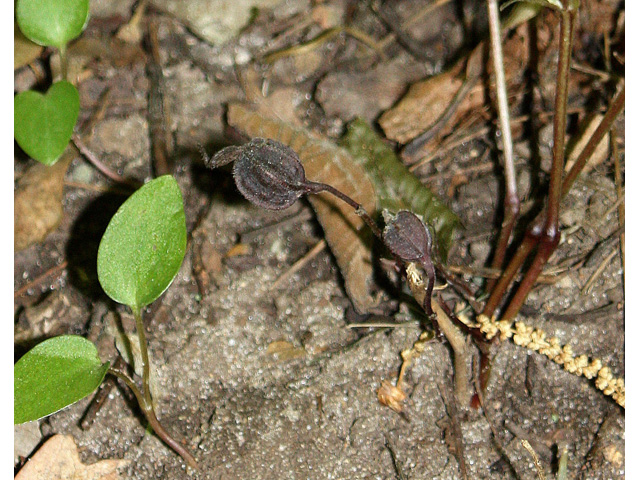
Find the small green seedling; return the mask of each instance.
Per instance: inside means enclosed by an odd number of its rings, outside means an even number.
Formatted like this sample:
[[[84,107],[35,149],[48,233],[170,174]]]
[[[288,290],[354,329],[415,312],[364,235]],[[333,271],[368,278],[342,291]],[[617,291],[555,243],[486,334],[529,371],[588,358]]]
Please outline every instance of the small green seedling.
[[[133,312],[140,342],[142,374],[142,391],[128,374],[100,361],[95,346],[82,337],[72,336],[57,337],[43,342],[25,354],[14,366],[14,423],[21,423],[38,419],[55,412],[85,397],[98,387],[107,372],[119,378],[131,388],[153,430],[191,466],[197,469],[197,464],[192,455],[166,432],[155,415],[149,384],[150,365],[145,332],[142,317],[142,310],[161,295],[173,281],[182,263],[186,249],[186,229],[182,195],[175,179],[168,175],[149,182],[133,194],[118,210],[107,227],[99,247],[97,265],[99,280],[107,295],[117,302],[127,305]]]
[[[66,148],[71,138],[79,113],[79,95],[77,89],[70,83],[66,81],[60,81],[51,86],[46,94],[30,90],[20,93],[14,97],[14,133],[16,141],[25,152],[31,157],[46,165],[54,165]]]
[[[63,81],[55,83],[45,95],[30,90],[19,94],[14,99],[14,127],[16,140],[20,146],[29,156],[46,165],[53,165],[62,154],[71,138],[79,113],[79,95],[75,86],[66,81],[67,73],[66,49],[68,42],[79,36],[87,24],[89,16],[89,0],[16,0],[16,18],[19,28],[26,37],[37,44],[58,48],[60,52]]]

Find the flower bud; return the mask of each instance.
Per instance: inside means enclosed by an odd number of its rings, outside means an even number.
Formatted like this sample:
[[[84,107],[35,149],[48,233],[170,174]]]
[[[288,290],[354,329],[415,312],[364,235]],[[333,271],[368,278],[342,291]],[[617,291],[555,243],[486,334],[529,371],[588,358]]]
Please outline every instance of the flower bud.
[[[432,242],[430,233],[423,221],[410,211],[401,210],[394,217],[387,212],[383,212],[386,224],[383,233],[383,241],[389,250],[395,255],[405,262],[418,262],[423,263],[425,260],[430,259],[430,253]]]
[[[284,209],[292,205],[300,196],[313,190],[306,179],[304,169],[297,154],[289,147],[275,140],[256,138],[241,146],[233,146],[224,148],[211,159],[204,161],[209,168],[216,168],[234,161],[233,174],[237,188],[245,198],[254,204],[263,208],[274,210]]]

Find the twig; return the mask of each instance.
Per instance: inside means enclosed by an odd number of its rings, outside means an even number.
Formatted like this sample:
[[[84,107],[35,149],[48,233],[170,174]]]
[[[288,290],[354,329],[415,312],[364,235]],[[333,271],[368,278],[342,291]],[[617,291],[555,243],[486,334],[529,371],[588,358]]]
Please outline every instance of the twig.
[[[155,177],[171,173],[173,169],[170,154],[172,147],[172,137],[168,126],[169,122],[167,117],[168,113],[165,103],[164,86],[165,82],[162,71],[158,35],[158,28],[156,19],[153,15],[149,20],[147,34],[150,52],[147,56],[147,74],[149,81],[148,115],[149,133],[152,146],[152,161]]]
[[[345,326],[350,329],[357,328],[405,328],[414,327],[420,323],[416,321],[417,322],[406,322],[400,323],[382,322],[378,323],[374,322],[369,322],[353,323]]]
[[[26,293],[29,289],[33,288],[39,284],[44,280],[50,276],[62,271],[68,266],[68,262],[69,261],[65,260],[57,265],[49,269],[45,272],[23,286],[14,292],[14,299],[19,297]]]
[[[297,261],[284,273],[273,283],[269,289],[271,291],[277,290],[282,284],[284,282],[303,267],[323,250],[327,245],[326,241],[322,239],[310,250],[301,258]]]
[[[411,18],[404,23],[400,28],[407,29],[423,21],[426,16],[434,10],[451,1],[452,0],[435,0],[424,7],[416,14],[411,16]],[[386,48],[393,40],[397,38],[396,32],[394,31],[388,34],[381,40],[377,44],[380,49]]]
[[[544,473],[544,470],[540,462],[539,458],[537,454],[528,441],[523,439],[521,442],[522,445],[532,457],[537,474],[539,480],[546,480],[546,477]]]
[[[68,187],[76,188],[100,193],[104,193],[122,195],[127,197],[131,195],[131,189],[122,189],[110,187],[99,185],[93,185],[85,183],[65,180],[64,185]]]
[[[295,213],[281,220],[244,232],[240,234],[240,243],[250,243],[255,239],[262,236],[266,233],[273,230],[273,229],[292,225],[309,220],[313,218],[313,213],[307,208],[299,210]]]
[[[498,279],[503,274],[502,270],[488,267],[470,267],[462,265],[447,265],[447,270],[457,274],[469,275],[488,278],[491,279]],[[543,270],[543,273],[537,278],[537,283],[542,284],[555,284],[560,278],[557,272],[552,273]],[[521,278],[521,276],[517,276],[517,280]]]
[[[344,26],[338,26],[332,28],[326,29],[310,41],[274,52],[267,55],[261,60],[265,63],[272,63],[279,59],[291,56],[304,54],[314,50],[324,43],[343,32],[355,38],[377,52],[383,60],[387,57],[375,41],[366,33],[352,27]]]
[[[610,137],[613,160],[614,160],[614,171],[616,187],[616,192],[620,202],[618,208],[618,219],[619,227],[623,228],[625,221],[625,212],[623,188],[622,184],[623,182],[617,143],[615,139],[617,135],[615,129],[612,128]],[[624,290],[625,268],[625,235],[623,229],[620,235],[620,246],[621,254],[622,272],[623,288]]]
[[[93,154],[84,143],[77,134],[72,134],[72,142],[84,157],[99,171],[108,178],[117,183],[128,185],[135,189],[139,188],[142,184],[136,180],[127,179],[112,170],[99,160],[96,155]]]
[[[454,442],[454,453],[459,465],[461,475],[464,480],[468,479],[467,467],[465,459],[465,452],[462,432],[459,419],[460,415],[455,401],[452,400],[448,391],[439,378],[436,382],[441,396],[449,417],[450,419],[450,425],[453,432]]]
[[[617,253],[614,248],[607,256],[599,265],[588,280],[584,287],[581,290],[581,294],[588,294],[593,286],[595,282],[602,273],[608,264],[614,257]]]

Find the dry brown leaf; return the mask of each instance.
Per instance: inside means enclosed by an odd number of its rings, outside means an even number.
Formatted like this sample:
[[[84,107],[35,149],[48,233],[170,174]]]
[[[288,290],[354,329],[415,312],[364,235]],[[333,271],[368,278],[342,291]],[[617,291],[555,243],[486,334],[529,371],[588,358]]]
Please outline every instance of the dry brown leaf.
[[[227,117],[229,125],[253,137],[261,137],[274,139],[288,145],[299,155],[309,180],[328,183],[342,191],[364,206],[369,213],[375,212],[375,190],[363,168],[351,159],[348,153],[317,134],[268,117],[240,104],[230,104]],[[347,293],[358,311],[364,313],[375,304],[369,293],[369,286],[373,273],[373,268],[369,243],[371,235],[364,223],[355,213],[352,208],[328,194],[324,193],[309,198],[325,234],[325,238],[336,259],[344,280]]]
[[[131,460],[103,460],[90,465],[83,464],[80,459],[77,447],[72,436],[68,435],[55,435],[41,446],[33,456],[16,475],[15,480],[115,480],[126,477],[120,475],[118,470],[127,466]]]
[[[380,118],[379,123],[388,138],[404,145],[431,127],[451,104],[463,83],[465,74],[475,70],[474,75],[479,75],[487,59],[483,56],[484,43],[481,43],[464,59],[456,63],[447,71],[414,84],[396,106],[385,112]],[[504,44],[504,66],[508,87],[513,87],[521,76],[525,67],[527,46],[526,25],[518,27],[515,34],[507,39]],[[440,144],[442,138],[451,133],[457,124],[464,119],[469,117],[472,112],[486,105],[485,86],[477,83],[462,100],[452,115],[432,140],[424,146],[427,151]]]
[[[48,166],[38,163],[34,164],[19,180],[14,195],[14,250],[19,251],[33,244],[42,242],[50,232],[54,230],[61,220],[63,211],[62,204],[63,184],[66,171],[74,155],[71,150],[67,149],[60,160],[52,166]]]

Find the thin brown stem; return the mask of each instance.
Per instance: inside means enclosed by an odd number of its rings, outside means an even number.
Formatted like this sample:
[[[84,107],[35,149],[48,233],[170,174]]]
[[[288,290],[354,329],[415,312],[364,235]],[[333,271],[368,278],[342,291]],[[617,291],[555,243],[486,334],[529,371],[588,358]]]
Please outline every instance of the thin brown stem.
[[[307,182],[307,185],[312,189],[309,193],[317,194],[323,191],[330,193],[354,208],[356,214],[360,216],[368,225],[376,237],[381,238],[381,232],[374,220],[367,212],[365,208],[350,197],[339,190],[330,185],[318,182]]]
[[[500,279],[491,292],[490,296],[483,310],[483,314],[489,317],[492,317],[502,300],[513,279],[526,259],[540,239],[527,231],[527,234],[510,262],[506,268]]]
[[[624,108],[625,102],[625,87],[623,85],[621,90],[617,93],[612,101],[610,106],[592,136],[587,143],[570,170],[564,178],[562,188],[562,196],[565,196],[571,188],[575,180],[584,167],[586,163],[591,157],[599,144],[604,137],[610,130],[615,120],[619,114]]]
[[[526,237],[498,282],[491,291],[491,295],[483,311],[485,315],[491,317],[497,308],[512,280],[530,253],[540,240],[545,221],[545,211],[542,211],[534,220],[529,227]],[[605,115],[594,133],[572,167],[563,180],[562,189],[562,197],[566,196],[581,171],[599,143],[610,129],[616,118],[624,108],[625,91],[624,87],[617,93]]]
[[[562,195],[566,132],[568,93],[568,83],[575,14],[575,10],[568,8],[568,2],[565,0],[565,9],[561,11],[560,52],[558,61],[553,138],[554,139],[553,154],[548,203],[546,211],[546,218],[543,232],[536,256],[503,315],[503,319],[511,320],[516,316],[527,297],[547,261],[557,246],[560,240],[559,227],[559,207]]]
[[[111,368],[107,372],[120,379],[130,388],[137,400],[145,417],[154,431],[166,444],[183,458],[188,465],[195,469],[199,469],[198,463],[192,455],[177,441],[166,431],[157,418],[151,402],[146,399],[146,397],[140,390],[133,379],[123,371]]]
[[[140,187],[142,183],[135,180],[125,178],[112,170],[99,160],[84,143],[76,133],[72,137],[72,142],[80,152],[97,170],[108,178],[117,183],[124,184],[136,189]]]

